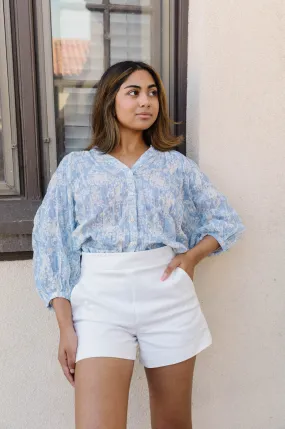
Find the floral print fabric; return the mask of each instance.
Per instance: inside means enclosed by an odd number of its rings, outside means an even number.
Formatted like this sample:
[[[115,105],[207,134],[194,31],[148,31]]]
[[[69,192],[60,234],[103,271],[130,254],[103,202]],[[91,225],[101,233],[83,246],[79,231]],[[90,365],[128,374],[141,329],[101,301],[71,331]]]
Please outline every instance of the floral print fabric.
[[[42,203],[35,216],[32,239],[34,255],[33,262],[36,287],[45,304],[50,308],[50,300],[56,297],[70,298],[71,291],[79,279],[81,252],[133,252],[157,248],[167,245],[172,247],[176,254],[185,252],[193,247],[207,235],[211,235],[219,242],[220,248],[214,253],[219,253],[228,249],[236,242],[244,228],[236,211],[229,205],[225,196],[218,192],[194,162],[175,150],[160,152],[151,146],[130,168],[111,155],[101,153],[95,148],[88,151],[73,152],[63,158],[52,177]]]

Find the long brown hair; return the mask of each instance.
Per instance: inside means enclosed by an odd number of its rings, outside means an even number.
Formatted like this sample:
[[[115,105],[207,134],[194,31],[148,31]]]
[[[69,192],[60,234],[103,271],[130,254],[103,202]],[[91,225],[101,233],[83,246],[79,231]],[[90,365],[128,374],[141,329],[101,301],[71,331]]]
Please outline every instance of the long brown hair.
[[[154,80],[158,90],[159,110],[158,117],[152,126],[148,129],[143,131],[143,137],[146,144],[151,145],[156,149],[162,151],[168,151],[174,148],[180,144],[183,138],[182,136],[177,137],[172,134],[170,129],[171,121],[168,115],[166,96],[163,84],[161,79],[157,72],[149,65],[143,62],[137,61],[124,61],[115,64],[106,70],[102,76],[99,82],[94,101],[92,113],[92,139],[91,143],[86,150],[90,150],[94,147],[98,148],[102,153],[110,153],[120,141],[120,134],[118,124],[115,115],[115,99],[118,91],[121,86],[132,73],[138,70],[145,70],[150,73]]]

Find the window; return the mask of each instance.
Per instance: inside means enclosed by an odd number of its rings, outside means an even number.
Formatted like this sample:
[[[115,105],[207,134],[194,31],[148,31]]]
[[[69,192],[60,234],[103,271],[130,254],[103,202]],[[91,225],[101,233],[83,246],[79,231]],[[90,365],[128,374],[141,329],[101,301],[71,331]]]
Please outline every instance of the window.
[[[187,1],[159,0],[50,0],[50,2],[40,1],[41,5],[38,9],[38,22],[41,22],[38,33],[39,51],[43,53],[40,62],[46,64],[40,73],[41,87],[46,89],[41,98],[44,102],[42,108],[46,115],[45,133],[49,153],[46,158],[50,160],[48,176],[44,179],[47,186],[51,174],[62,157],[67,153],[87,147],[90,141],[90,124],[92,104],[98,81],[105,69],[116,62],[129,59],[140,60],[150,63],[161,73],[168,96],[170,115],[175,119],[185,121],[186,100],[180,104],[175,90],[178,86],[176,82],[183,80],[181,88],[185,86],[186,76],[187,24],[188,14]],[[184,46],[184,57],[182,67],[178,67],[179,50],[175,49],[179,39],[180,50]],[[180,25],[183,21],[182,4],[186,11],[186,25]],[[184,76],[179,76],[177,70],[183,69]],[[180,126],[176,126],[176,132],[183,132]],[[186,94],[182,89],[179,101]],[[182,27],[184,34],[178,32]],[[178,16],[181,20],[178,26]]]
[[[16,130],[14,84],[13,75],[13,70],[11,42],[11,26],[9,8],[9,3],[0,0],[0,40],[2,41],[0,47],[0,68],[1,72],[0,77],[0,195],[19,195],[19,176],[17,150],[17,139]]]
[[[158,17],[160,12],[160,6],[157,0],[152,1],[152,8],[149,0],[135,1],[116,1],[111,2],[78,0],[72,2],[64,0],[51,0],[51,20],[53,59],[53,84],[55,100],[55,117],[57,141],[57,150],[59,158],[72,151],[86,148],[90,141],[90,123],[91,107],[98,82],[105,69],[116,62],[128,59],[135,59],[157,64],[160,69],[159,62],[155,60],[160,58],[159,45],[160,33],[155,31],[153,22],[154,16]],[[159,42],[151,46],[151,38],[155,39],[155,35]],[[155,23],[160,27],[159,22]]]
[[[0,36],[1,66],[0,91],[1,103],[1,161],[2,169],[0,183],[0,253],[31,250],[31,243],[30,236],[33,224],[33,218],[41,200],[39,152],[38,116],[36,86],[34,41],[33,28],[33,6],[31,0],[0,0]]]
[[[174,126],[174,132],[185,134],[187,42],[188,0],[38,0],[0,0],[0,15],[1,59],[6,58],[5,63],[1,64],[1,70],[5,70],[0,81],[0,252],[9,251],[31,250],[30,237],[34,215],[52,175],[62,157],[69,152],[86,148],[90,141],[90,130],[91,108],[98,81],[104,70],[116,62],[128,59],[141,60],[150,63],[160,72],[167,92],[171,118],[182,123]],[[185,146],[180,149],[185,153]]]

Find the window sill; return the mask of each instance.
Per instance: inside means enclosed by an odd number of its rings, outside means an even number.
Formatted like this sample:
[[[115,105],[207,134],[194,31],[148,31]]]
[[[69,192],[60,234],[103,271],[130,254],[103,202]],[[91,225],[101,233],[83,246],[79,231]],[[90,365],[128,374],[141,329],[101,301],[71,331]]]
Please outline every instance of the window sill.
[[[32,255],[32,238],[33,220],[37,210],[41,203],[41,201],[13,200],[0,200],[0,210],[1,214],[0,223],[0,260],[10,260],[31,259]]]
[[[13,253],[14,252],[32,252],[32,238],[31,234],[23,235],[25,234],[18,234],[20,235],[14,234],[12,235],[0,234],[0,260],[6,260],[4,259],[3,258],[3,254]],[[21,259],[19,258],[17,257],[17,259]],[[8,257],[8,255],[5,256]]]
[[[41,201],[14,200],[13,200],[0,200],[0,210],[1,214],[0,223],[0,234],[8,235],[31,234],[33,226],[33,220],[37,210],[41,203]],[[0,242],[0,248],[1,246],[1,240]]]

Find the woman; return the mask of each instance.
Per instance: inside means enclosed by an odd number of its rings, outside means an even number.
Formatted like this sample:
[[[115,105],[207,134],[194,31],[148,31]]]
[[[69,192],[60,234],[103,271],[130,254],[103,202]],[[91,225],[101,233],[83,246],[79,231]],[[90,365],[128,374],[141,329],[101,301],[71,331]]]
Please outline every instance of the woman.
[[[47,307],[55,310],[60,331],[59,360],[66,377],[75,388],[75,411],[77,428],[125,429],[129,388],[138,344],[141,362],[145,367],[150,393],[152,427],[156,429],[190,429],[192,380],[196,355],[211,344],[211,336],[196,295],[193,280],[195,266],[206,256],[223,252],[236,242],[244,228],[237,214],[192,161],[174,149],[182,141],[171,134],[164,89],[161,80],[152,67],[141,62],[126,61],[114,65],[105,72],[99,83],[94,104],[92,122],[92,142],[86,151],[72,153],[64,157],[51,180],[45,198],[35,217],[33,234],[34,266],[36,286]]]

